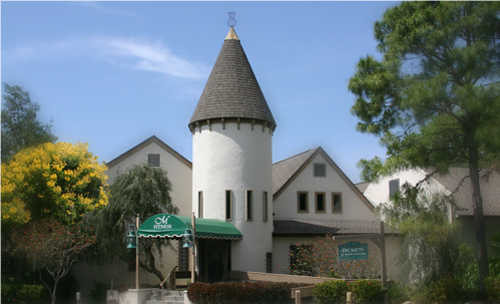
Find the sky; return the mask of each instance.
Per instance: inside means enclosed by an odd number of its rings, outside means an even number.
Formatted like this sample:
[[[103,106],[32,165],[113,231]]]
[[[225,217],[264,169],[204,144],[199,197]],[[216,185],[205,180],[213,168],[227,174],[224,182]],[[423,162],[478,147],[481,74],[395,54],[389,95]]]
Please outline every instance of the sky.
[[[349,112],[356,98],[348,90],[348,83],[360,58],[369,55],[379,57],[373,32],[374,24],[396,2],[1,2],[1,72],[2,82],[23,87],[40,106],[40,120],[52,123],[53,131],[59,141],[88,143],[90,151],[106,163],[152,135],[156,135],[181,154],[192,161],[192,137],[187,126],[228,30],[228,11],[236,12],[236,31],[277,123],[273,139],[273,161],[277,161],[320,145],[355,183],[360,181],[360,170],[356,165],[361,158],[385,157],[385,150],[375,136],[356,131],[357,118]]]

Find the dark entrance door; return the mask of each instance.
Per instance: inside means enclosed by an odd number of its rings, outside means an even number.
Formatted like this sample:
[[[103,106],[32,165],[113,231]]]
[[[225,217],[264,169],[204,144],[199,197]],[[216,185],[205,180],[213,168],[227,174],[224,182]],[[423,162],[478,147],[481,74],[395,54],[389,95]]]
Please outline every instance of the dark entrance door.
[[[225,280],[229,278],[230,266],[230,241],[226,240],[221,240],[199,239],[198,247],[199,249],[199,280],[205,282],[216,282]]]

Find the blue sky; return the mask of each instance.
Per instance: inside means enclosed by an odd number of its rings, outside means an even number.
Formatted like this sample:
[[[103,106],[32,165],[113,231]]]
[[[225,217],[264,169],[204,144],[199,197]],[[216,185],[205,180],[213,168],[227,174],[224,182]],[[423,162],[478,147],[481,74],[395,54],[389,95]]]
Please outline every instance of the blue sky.
[[[1,7],[2,81],[23,86],[41,106],[41,120],[52,121],[54,131],[60,141],[87,142],[90,150],[102,161],[109,161],[154,134],[190,160],[192,152],[191,135],[187,126],[227,32],[227,12],[236,11],[236,30],[278,125],[273,138],[273,162],[321,145],[354,182],[359,182],[359,169],[355,166],[359,159],[385,155],[385,151],[374,136],[355,131],[357,119],[349,112],[355,97],[346,89],[359,58],[369,54],[378,56],[372,26],[394,2],[2,2]]]

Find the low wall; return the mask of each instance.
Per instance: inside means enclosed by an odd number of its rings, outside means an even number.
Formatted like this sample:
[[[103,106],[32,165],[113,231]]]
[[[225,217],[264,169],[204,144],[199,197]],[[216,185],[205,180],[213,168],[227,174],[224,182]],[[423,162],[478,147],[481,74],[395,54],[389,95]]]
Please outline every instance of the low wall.
[[[107,295],[106,304],[143,304],[152,296],[153,289],[130,289],[123,292],[119,292],[116,290],[108,290]]]
[[[252,281],[282,282],[291,283],[295,283],[307,285],[313,285],[327,281],[341,280],[337,278],[321,277],[317,277],[296,275],[278,274],[273,273],[251,272],[232,271],[230,275],[232,280],[239,280],[243,281],[247,280]]]

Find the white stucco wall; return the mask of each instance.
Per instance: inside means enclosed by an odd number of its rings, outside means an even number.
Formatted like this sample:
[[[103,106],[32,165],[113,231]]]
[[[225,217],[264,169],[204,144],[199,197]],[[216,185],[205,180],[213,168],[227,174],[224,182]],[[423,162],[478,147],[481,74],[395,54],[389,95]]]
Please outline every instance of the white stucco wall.
[[[273,202],[275,210],[275,219],[296,219],[320,221],[339,220],[364,220],[373,221],[377,219],[374,213],[349,186],[338,174],[335,169],[331,167],[327,161],[321,154],[317,154],[312,160],[304,169]],[[309,207],[307,213],[299,213],[297,209],[298,191],[304,191],[308,192],[308,201]],[[316,213],[315,192],[325,192],[326,213]],[[342,212],[338,213],[332,213],[332,193],[342,193]],[[315,163],[322,163],[326,165],[326,177],[313,177],[313,169]]]
[[[272,180],[271,174],[272,156],[272,135],[267,126],[264,131],[261,125],[256,124],[252,131],[251,124],[241,122],[239,130],[236,123],[225,123],[225,130],[221,123],[213,123],[210,128],[205,125],[193,133],[193,170],[192,207],[194,212],[198,216],[198,191],[203,191],[203,217],[226,220],[225,211],[225,190],[231,190],[233,202],[232,222],[243,234],[243,240],[232,242],[232,270],[265,272],[265,254],[272,251],[272,194],[271,190]],[[246,221],[246,190],[253,190],[253,221]],[[263,191],[268,192],[268,222],[263,222]]]
[[[188,166],[155,142],[151,142],[140,150],[127,156],[127,157],[108,169],[107,173],[109,177],[108,184],[112,184],[114,179],[119,175],[124,173],[135,165],[147,165],[148,161],[148,154],[160,154],[160,167],[167,171],[167,176],[171,184],[171,190],[170,194],[173,204],[179,208],[179,215],[190,216],[191,208],[191,178],[192,180],[191,170]]]
[[[422,169],[409,169],[408,170],[400,171],[385,177],[380,177],[377,181],[370,183],[363,194],[376,206],[381,205],[379,204],[389,202],[389,182],[394,179],[399,179],[400,190],[405,183],[407,183],[413,186],[425,178],[426,174]],[[434,193],[442,191],[449,193],[444,187],[432,178],[422,184],[425,193]]]

